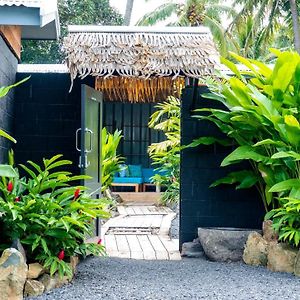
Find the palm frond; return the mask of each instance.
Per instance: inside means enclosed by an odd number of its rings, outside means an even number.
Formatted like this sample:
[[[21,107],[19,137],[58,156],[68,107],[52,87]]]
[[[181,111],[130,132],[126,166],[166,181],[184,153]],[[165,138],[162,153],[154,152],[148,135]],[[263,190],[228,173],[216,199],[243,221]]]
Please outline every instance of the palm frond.
[[[138,26],[150,26],[162,21],[166,20],[168,18],[177,11],[178,7],[178,3],[175,3],[171,1],[161,5],[153,11],[144,15],[136,24]]]

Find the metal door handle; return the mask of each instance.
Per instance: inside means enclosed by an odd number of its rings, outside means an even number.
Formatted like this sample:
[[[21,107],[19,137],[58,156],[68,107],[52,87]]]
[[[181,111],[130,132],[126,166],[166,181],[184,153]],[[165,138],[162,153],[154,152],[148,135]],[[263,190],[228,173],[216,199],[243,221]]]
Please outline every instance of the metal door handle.
[[[81,150],[78,145],[79,140],[78,135],[81,131],[81,128],[78,128],[76,131],[76,150],[80,152]]]
[[[92,142],[93,135],[93,131],[88,128],[85,128],[85,132],[88,133],[89,133],[90,137],[90,140],[89,149],[85,149],[85,152],[88,153],[92,152],[93,148],[93,140]]]

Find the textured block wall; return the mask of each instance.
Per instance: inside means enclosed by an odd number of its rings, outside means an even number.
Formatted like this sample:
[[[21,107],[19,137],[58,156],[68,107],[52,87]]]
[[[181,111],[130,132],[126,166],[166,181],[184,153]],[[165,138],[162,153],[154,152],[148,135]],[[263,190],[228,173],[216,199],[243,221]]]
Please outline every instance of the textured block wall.
[[[19,164],[31,160],[41,162],[42,158],[48,158],[57,154],[64,154],[64,158],[73,161],[72,171],[78,173],[78,163],[79,153],[75,148],[75,130],[80,127],[80,82],[76,81],[71,93],[69,93],[70,83],[70,78],[69,74],[50,73],[46,74],[40,73],[29,74],[23,73],[17,75],[18,80],[22,79],[30,75],[30,80],[24,84],[21,88],[16,91],[16,137],[18,141],[16,148],[16,160]]]
[[[15,83],[16,74],[17,70],[17,63],[18,63],[16,58],[6,44],[2,37],[0,35],[0,87],[10,85]],[[14,91],[10,91],[6,97],[0,99],[0,128],[5,131],[14,136]],[[7,162],[7,151],[12,147],[12,143],[6,139],[0,136],[0,163]]]
[[[263,215],[263,210],[259,196],[255,189],[241,190],[236,191],[233,186],[222,186],[215,188],[208,188],[211,183],[237,168],[219,168],[220,164],[224,157],[229,153],[229,149],[219,146],[201,146],[197,148],[184,150],[182,153],[181,172],[181,199],[180,238],[181,242],[190,241],[197,237],[197,227],[229,227],[252,228],[260,228]],[[182,144],[186,145],[198,137],[203,136],[220,136],[219,130],[214,127],[212,123],[203,121],[200,122],[191,116],[191,111],[195,106],[192,104],[193,92],[192,88],[184,89],[182,105]],[[197,108],[204,107],[213,107],[215,104],[208,100],[201,98],[200,93],[206,90],[201,88],[198,95],[196,103]]]

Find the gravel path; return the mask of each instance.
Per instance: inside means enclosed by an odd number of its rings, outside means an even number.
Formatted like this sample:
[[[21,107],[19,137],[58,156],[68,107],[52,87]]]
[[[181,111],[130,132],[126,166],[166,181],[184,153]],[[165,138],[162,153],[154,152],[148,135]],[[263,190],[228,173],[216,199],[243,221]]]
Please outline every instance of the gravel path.
[[[286,299],[293,300],[300,300],[300,279],[288,274],[280,273],[271,273],[266,268],[252,267],[237,263],[227,264],[210,262],[203,259],[184,259],[180,261],[151,261],[105,258],[89,258],[79,265],[79,270],[76,278],[72,284],[48,293],[35,299],[44,300],[71,300],[75,299],[90,300],[106,299],[110,300],[119,299],[151,299],[155,300],[184,299],[241,300],[256,299],[265,300],[269,299],[276,300]]]

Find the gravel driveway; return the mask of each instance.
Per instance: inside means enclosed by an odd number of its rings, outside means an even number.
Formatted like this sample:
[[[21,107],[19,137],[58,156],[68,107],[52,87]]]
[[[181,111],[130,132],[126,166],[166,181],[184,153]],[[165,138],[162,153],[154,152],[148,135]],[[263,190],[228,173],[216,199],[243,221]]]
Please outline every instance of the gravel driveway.
[[[300,299],[300,279],[288,274],[280,273],[271,273],[266,268],[252,267],[237,263],[226,264],[209,262],[204,259],[184,259],[180,261],[150,261],[107,258],[89,258],[80,264],[77,277],[72,284],[45,294],[35,299],[44,300],[70,300],[75,299],[90,300],[107,299],[111,300],[118,299],[151,299],[155,300],[162,299],[210,299],[215,300],[222,299],[226,300],[259,299],[264,300],[268,299],[277,300],[287,299],[291,300]]]

